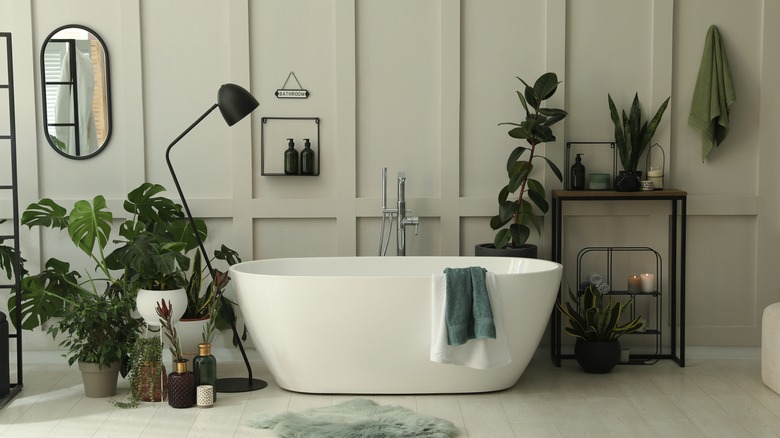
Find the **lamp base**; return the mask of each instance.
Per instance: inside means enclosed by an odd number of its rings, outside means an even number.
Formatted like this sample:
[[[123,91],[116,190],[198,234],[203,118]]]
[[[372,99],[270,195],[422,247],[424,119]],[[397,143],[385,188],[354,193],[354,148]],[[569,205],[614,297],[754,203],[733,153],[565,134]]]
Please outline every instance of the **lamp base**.
[[[229,393],[248,392],[258,390],[267,387],[268,383],[262,380],[250,378],[221,378],[216,380],[216,391],[220,393]]]

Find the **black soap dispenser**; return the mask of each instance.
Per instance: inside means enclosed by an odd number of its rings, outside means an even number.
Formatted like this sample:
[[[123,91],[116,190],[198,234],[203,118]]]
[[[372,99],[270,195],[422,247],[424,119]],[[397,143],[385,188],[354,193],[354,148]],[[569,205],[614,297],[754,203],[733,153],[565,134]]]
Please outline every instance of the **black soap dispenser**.
[[[581,161],[581,153],[576,154],[575,163],[571,166],[570,177],[571,190],[583,190],[585,187],[585,167]]]
[[[307,137],[304,141],[304,149],[300,152],[301,164],[301,173],[304,175],[314,175],[314,170],[315,164],[314,162],[315,158],[315,154],[311,147],[310,141]]]
[[[294,175],[298,173],[298,162],[299,154],[295,147],[294,142],[292,138],[288,138],[288,148],[284,154],[284,173],[287,175]]]

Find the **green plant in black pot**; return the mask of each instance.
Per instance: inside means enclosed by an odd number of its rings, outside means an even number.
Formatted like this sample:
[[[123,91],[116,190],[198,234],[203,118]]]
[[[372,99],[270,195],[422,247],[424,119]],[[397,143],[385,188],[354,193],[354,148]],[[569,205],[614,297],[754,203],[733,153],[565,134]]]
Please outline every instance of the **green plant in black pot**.
[[[651,120],[642,122],[640,105],[637,92],[634,98],[628,114],[623,109],[621,118],[611,97],[608,93],[608,100],[611,118],[615,127],[615,141],[621,163],[624,170],[621,174],[617,176],[614,185],[616,191],[640,191],[640,179],[637,173],[637,169],[641,155],[649,144],[662,118],[670,98],[666,99],[660,106]]]
[[[569,319],[569,326],[564,328],[568,334],[577,338],[575,346],[575,357],[584,370],[597,373],[608,372],[618,363],[620,354],[620,345],[617,339],[625,334],[637,332],[642,327],[640,315],[625,322],[625,310],[631,306],[634,300],[633,295],[626,301],[612,300],[612,295],[608,294],[609,287],[599,289],[599,285],[589,284],[575,296],[569,289],[569,300],[563,304],[556,302],[557,309]],[[571,303],[577,303],[575,308]]]
[[[525,113],[525,119],[519,123],[506,122],[501,124],[515,126],[507,132],[510,137],[526,141],[529,146],[518,146],[512,150],[506,164],[508,184],[502,188],[498,196],[499,208],[498,214],[491,218],[490,225],[493,230],[498,230],[493,243],[495,248],[518,247],[525,244],[530,234],[531,226],[541,233],[541,226],[538,218],[533,210],[533,204],[544,214],[548,211],[545,188],[541,182],[529,177],[537,160],[545,161],[558,179],[562,181],[562,174],[555,164],[547,158],[538,154],[537,148],[540,144],[555,141],[552,126],[566,117],[568,113],[562,109],[542,107],[544,101],[550,99],[556,91],[559,83],[556,74],[547,72],[537,79],[533,86],[518,78],[525,86],[524,92],[516,92]]]

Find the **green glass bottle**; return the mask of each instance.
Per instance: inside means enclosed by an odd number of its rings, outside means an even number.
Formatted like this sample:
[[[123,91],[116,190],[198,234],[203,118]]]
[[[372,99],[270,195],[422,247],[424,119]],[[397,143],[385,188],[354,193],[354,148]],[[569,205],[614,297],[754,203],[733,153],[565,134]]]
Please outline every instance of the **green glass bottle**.
[[[193,361],[193,372],[195,376],[195,386],[204,385],[210,385],[214,387],[213,396],[213,401],[216,401],[217,396],[216,391],[217,361],[215,357],[211,353],[211,343],[200,343],[198,346],[199,352]]]
[[[287,175],[293,175],[298,174],[299,165],[298,162],[299,154],[295,147],[294,142],[292,138],[288,138],[288,148],[284,154],[284,173]]]
[[[304,175],[313,175],[315,166],[315,152],[311,148],[311,143],[307,137],[304,141],[304,149],[300,152],[301,164],[301,173]]]

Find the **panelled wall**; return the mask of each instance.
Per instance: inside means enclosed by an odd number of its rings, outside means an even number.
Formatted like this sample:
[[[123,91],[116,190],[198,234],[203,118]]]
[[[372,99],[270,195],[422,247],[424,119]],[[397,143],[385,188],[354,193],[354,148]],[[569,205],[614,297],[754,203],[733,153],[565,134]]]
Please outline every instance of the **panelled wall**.
[[[0,0],[0,28],[14,33],[22,204],[48,196],[66,205],[103,193],[118,216],[125,193],[146,180],[174,188],[162,156],[168,143],[214,102],[219,85],[231,81],[248,87],[262,104],[252,117],[229,129],[216,114],[204,121],[176,147],[172,157],[194,213],[209,220],[211,243],[224,242],[249,259],[277,257],[375,255],[379,247],[380,169],[388,166],[388,198],[395,200],[395,174],[403,170],[407,177],[407,204],[421,220],[420,236],[409,235],[408,255],[472,255],[474,244],[493,240],[488,221],[496,209],[496,195],[505,182],[504,163],[515,143],[498,123],[520,120],[522,110],[514,90],[548,70],[556,72],[563,82],[550,105],[566,108],[571,115],[556,129],[557,142],[544,146],[544,153],[563,168],[565,141],[610,141],[613,133],[607,105],[608,92],[622,108],[638,93],[647,119],[667,96],[673,98],[654,140],[666,150],[666,186],[689,191],[688,290],[688,343],[695,345],[759,345],[760,317],[764,305],[780,300],[780,284],[774,276],[779,252],[777,147],[780,92],[774,80],[780,72],[777,54],[780,7],[771,1],[685,0],[594,1],[540,0],[385,1],[377,0],[118,0],[112,1]],[[105,39],[110,55],[115,130],[107,150],[89,161],[66,160],[51,150],[42,135],[37,57],[43,39],[52,29],[68,22],[90,26]],[[648,245],[665,252],[667,206],[620,204],[582,205],[567,211],[566,281],[574,283],[574,256],[580,247],[592,245]],[[731,132],[726,142],[702,163],[698,136],[686,123],[706,30],[713,23],[719,27],[728,51],[738,97],[732,109]],[[320,117],[321,174],[317,177],[260,176],[261,117]],[[80,257],[60,235],[25,231],[25,255],[33,269],[44,257]],[[292,71],[312,96],[304,100],[279,100],[273,95]],[[561,185],[550,171],[535,170],[550,190]],[[530,239],[549,257],[549,231]],[[46,348],[52,344],[43,335],[32,335],[28,348]]]

